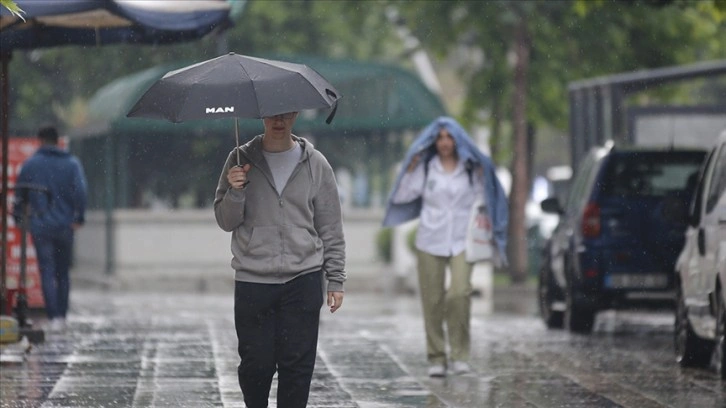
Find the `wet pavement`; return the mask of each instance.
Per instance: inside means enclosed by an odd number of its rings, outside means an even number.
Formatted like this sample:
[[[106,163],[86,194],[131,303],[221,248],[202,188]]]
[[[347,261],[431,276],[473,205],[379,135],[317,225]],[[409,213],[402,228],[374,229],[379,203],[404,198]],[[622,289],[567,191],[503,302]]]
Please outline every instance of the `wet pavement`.
[[[598,316],[596,331],[590,336],[573,335],[563,331],[548,331],[536,315],[532,291],[495,293],[494,309],[485,299],[475,299],[472,326],[472,374],[435,379],[426,376],[425,346],[418,299],[414,296],[348,292],[342,309],[333,315],[323,310],[318,357],[308,406],[312,408],[497,407],[676,407],[726,407],[726,388],[712,371],[680,369],[674,361],[672,342],[672,313],[604,313]],[[236,378],[236,343],[232,312],[232,293],[198,294],[170,294],[107,292],[85,289],[73,292],[67,331],[60,333],[46,332],[46,341],[25,354],[17,347],[2,346],[0,382],[1,407],[244,407]],[[275,407],[273,388],[270,406]]]

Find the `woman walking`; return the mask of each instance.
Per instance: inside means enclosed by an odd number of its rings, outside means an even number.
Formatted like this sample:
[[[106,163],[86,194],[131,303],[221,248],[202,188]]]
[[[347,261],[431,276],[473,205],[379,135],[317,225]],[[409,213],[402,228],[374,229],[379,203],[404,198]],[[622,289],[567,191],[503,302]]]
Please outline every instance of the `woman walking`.
[[[495,174],[493,164],[473,143],[462,127],[451,118],[439,118],[425,129],[410,149],[389,200],[384,225],[395,225],[418,216],[420,220],[415,241],[417,260],[417,269],[426,336],[427,358],[429,363],[428,376],[443,377],[449,372],[462,375],[471,371],[470,360],[471,279],[473,264],[467,261],[465,252],[467,228],[472,206],[478,197],[484,197],[488,205],[497,249],[495,258],[505,261],[507,205],[503,190]],[[449,288],[445,287],[447,266],[450,271]],[[447,336],[449,353],[447,357]]]

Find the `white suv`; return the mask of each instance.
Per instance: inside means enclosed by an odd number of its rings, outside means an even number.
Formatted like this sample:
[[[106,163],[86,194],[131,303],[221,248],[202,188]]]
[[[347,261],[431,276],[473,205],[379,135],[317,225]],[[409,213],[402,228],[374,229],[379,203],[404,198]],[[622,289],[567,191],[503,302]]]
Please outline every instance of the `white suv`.
[[[719,137],[715,146],[709,154],[699,174],[698,183],[688,216],[688,225],[685,244],[676,264],[677,277],[676,281],[677,303],[675,326],[675,348],[677,360],[681,366],[698,366],[705,367],[710,364],[720,375],[722,379],[726,379],[726,177],[726,129]]]

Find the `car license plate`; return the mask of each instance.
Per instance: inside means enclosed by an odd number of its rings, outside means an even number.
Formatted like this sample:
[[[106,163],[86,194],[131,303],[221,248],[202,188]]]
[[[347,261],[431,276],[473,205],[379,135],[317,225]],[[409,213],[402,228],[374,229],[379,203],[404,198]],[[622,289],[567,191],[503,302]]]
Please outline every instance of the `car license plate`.
[[[666,288],[668,284],[668,276],[664,274],[616,274],[612,275],[606,276],[605,283],[607,287],[619,289],[651,289]]]

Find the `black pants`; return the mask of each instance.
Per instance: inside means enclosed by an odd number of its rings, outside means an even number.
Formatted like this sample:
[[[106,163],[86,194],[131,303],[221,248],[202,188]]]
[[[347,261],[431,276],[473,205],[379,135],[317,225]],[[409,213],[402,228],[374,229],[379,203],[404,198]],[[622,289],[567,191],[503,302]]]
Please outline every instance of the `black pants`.
[[[238,352],[241,360],[238,369],[238,379],[247,408],[267,408],[272,379],[277,370],[278,375],[277,408],[306,407],[316,358],[320,311],[323,301],[321,286],[321,271],[302,276],[284,284],[262,284],[237,281],[235,287],[235,323],[238,340]]]

